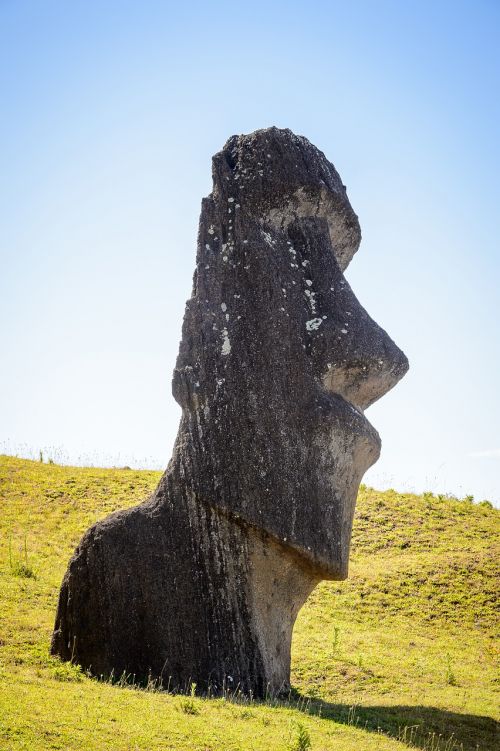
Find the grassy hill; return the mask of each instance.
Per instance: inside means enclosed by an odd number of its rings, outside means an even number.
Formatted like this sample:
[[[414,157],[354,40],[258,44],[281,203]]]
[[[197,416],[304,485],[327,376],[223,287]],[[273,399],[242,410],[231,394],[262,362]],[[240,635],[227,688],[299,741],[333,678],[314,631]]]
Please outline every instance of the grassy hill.
[[[293,692],[286,702],[249,703],[237,697],[210,700],[101,683],[50,657],[48,651],[59,586],[68,561],[83,530],[109,512],[138,503],[155,488],[158,472],[64,467],[0,456],[0,749],[143,750],[190,749],[198,751],[284,749],[322,751],[400,751],[407,749],[484,751],[498,749],[498,673],[495,669],[498,586],[500,512],[486,505],[433,496],[381,492],[362,487],[358,498],[349,581],[319,585],[300,614],[294,632],[292,667]]]

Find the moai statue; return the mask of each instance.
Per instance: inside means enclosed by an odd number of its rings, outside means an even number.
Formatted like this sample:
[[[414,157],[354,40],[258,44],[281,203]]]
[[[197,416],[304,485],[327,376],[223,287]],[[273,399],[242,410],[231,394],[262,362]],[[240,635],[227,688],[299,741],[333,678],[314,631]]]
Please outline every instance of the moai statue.
[[[213,160],[213,191],[202,203],[193,291],[186,307],[180,349],[173,377],[173,393],[183,412],[171,462],[151,498],[137,507],[113,514],[87,531],[71,560],[62,585],[51,652],[80,664],[96,675],[131,674],[139,681],[154,677],[181,691],[195,681],[199,690],[233,688],[258,696],[289,689],[291,636],[298,611],[319,580],[346,578],[355,500],[362,475],[379,457],[380,438],[363,411],[395,385],[408,369],[407,358],[361,306],[342,274],[360,244],[360,227],[336,168],[305,138],[275,127],[231,138]]]

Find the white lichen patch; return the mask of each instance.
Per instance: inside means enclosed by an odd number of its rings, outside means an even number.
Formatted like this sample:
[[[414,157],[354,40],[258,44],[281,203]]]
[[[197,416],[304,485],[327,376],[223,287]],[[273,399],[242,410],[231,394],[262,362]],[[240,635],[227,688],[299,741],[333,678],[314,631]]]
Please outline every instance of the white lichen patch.
[[[214,226],[212,225],[211,224],[208,230],[208,233],[211,235],[215,234],[214,233]]]
[[[226,312],[227,308],[227,306],[225,302],[222,302],[221,304],[221,308],[223,312]]]
[[[304,293],[306,297],[307,298],[311,308],[311,311],[314,315],[316,312],[316,306],[315,293],[309,289],[305,289]]]
[[[233,198],[235,197],[229,197],[228,199],[228,203],[233,203],[235,199]]]
[[[271,234],[263,230],[261,230],[261,233],[263,237],[267,244],[272,248],[275,243],[274,239],[273,241]]]
[[[312,286],[312,280],[308,279],[305,279],[305,281],[308,286]]]
[[[223,341],[221,351],[222,356],[228,356],[231,351],[231,346],[230,341],[228,336],[228,332],[226,328],[225,327],[222,331],[222,337]]]
[[[322,322],[322,318],[314,318],[306,322],[306,328],[308,332],[313,331],[318,329]]]

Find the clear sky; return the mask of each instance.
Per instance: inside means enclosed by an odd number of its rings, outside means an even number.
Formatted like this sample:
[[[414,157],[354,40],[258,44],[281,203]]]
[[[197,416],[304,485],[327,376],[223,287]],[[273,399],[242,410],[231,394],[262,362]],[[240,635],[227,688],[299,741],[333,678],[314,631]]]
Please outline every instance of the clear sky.
[[[0,451],[36,455],[39,450],[67,462],[166,467],[181,414],[169,390],[186,298],[190,297],[200,199],[211,190],[211,157],[230,135],[272,125],[291,128],[322,149],[339,170],[363,229],[363,242],[346,275],[363,305],[407,353],[412,369],[399,385],[367,413],[383,439],[382,459],[365,477],[373,486],[446,492],[500,501],[499,315],[500,103],[500,3],[496,0],[403,0],[203,2],[0,0],[0,338]]]

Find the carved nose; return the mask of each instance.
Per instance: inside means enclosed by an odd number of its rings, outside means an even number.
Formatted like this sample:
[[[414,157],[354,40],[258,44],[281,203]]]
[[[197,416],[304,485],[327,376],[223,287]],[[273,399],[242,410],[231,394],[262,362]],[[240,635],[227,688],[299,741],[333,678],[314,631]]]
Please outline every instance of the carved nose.
[[[409,366],[408,359],[387,334],[364,310],[346,283],[344,281],[336,312],[335,321],[329,332],[329,355],[322,381],[327,390],[338,394],[357,407],[364,410],[394,387],[407,371]]]

